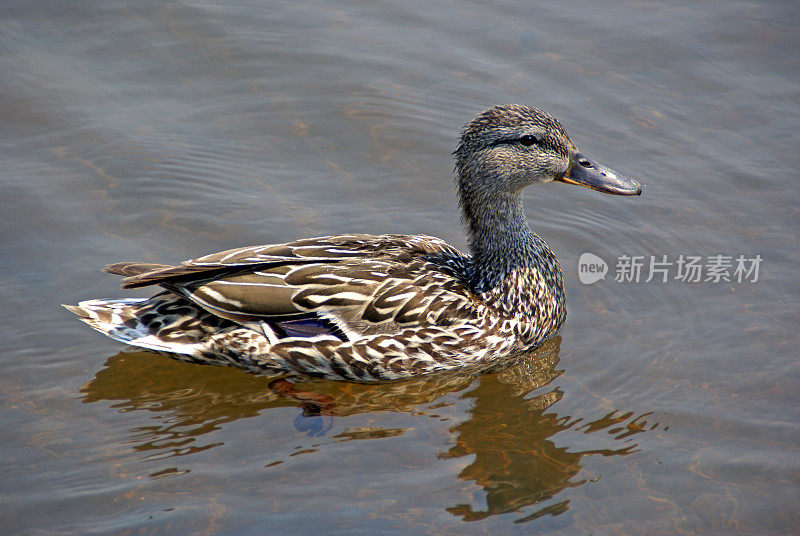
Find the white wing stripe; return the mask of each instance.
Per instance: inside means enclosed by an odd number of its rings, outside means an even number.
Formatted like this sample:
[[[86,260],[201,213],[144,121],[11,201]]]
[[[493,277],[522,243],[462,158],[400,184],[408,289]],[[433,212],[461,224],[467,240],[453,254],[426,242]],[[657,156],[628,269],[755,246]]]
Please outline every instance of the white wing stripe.
[[[276,288],[283,289],[289,288],[285,285],[280,285],[265,283],[244,282],[236,281],[217,280],[212,283],[215,285],[247,286],[266,287]]]
[[[401,301],[408,299],[416,295],[416,292],[409,292],[390,296],[385,298],[384,301],[388,302],[392,302]]]
[[[331,295],[319,295],[309,294],[304,298],[316,304],[322,304],[329,300],[336,299],[344,299],[360,301],[365,301],[369,297],[362,294],[351,292],[342,292]]]

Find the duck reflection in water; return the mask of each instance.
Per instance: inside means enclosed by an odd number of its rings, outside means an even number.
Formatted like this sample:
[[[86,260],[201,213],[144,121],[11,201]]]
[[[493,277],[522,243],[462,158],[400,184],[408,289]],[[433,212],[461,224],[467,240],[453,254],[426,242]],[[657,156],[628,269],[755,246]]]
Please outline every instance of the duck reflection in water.
[[[456,503],[446,510],[468,522],[497,514],[508,513],[548,501],[565,489],[585,484],[586,479],[573,480],[582,468],[582,457],[593,454],[607,456],[626,455],[638,450],[631,436],[658,426],[645,421],[646,415],[612,412],[588,422],[555,413],[553,407],[564,395],[559,387],[545,388],[564,371],[557,370],[560,336],[500,367],[471,375],[431,376],[387,384],[358,384],[337,382],[289,383],[280,378],[258,377],[232,370],[197,366],[188,367],[170,359],[145,352],[116,354],[81,390],[84,402],[112,401],[120,411],[146,410],[155,413],[156,424],[131,430],[133,448],[152,459],[185,456],[223,445],[202,437],[227,423],[288,406],[302,409],[294,426],[308,435],[324,436],[338,418],[377,412],[399,412],[438,419],[457,398],[472,402],[466,414],[454,412],[460,422],[449,428],[453,446],[437,455],[442,459],[473,458],[457,477],[483,487],[485,506]],[[316,440],[309,452],[318,452],[328,445],[346,441],[385,438],[401,439],[408,429],[369,426],[345,429],[325,440]],[[568,430],[586,433],[604,433],[607,448],[587,450],[573,449],[560,438],[557,445],[553,435]],[[549,514],[556,515],[568,509],[567,500],[548,505],[516,521],[525,521]],[[297,455],[295,439],[284,445],[284,458]],[[276,454],[273,444],[263,455],[274,461]]]

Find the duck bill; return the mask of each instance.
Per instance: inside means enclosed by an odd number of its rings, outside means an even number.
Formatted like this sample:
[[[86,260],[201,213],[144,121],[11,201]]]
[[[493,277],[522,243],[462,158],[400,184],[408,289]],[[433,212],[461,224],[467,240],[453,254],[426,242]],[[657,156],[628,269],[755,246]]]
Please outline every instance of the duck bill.
[[[601,192],[616,195],[637,196],[642,194],[642,187],[638,181],[623,176],[578,152],[571,154],[569,169],[561,176],[555,179],[562,182],[588,187]]]

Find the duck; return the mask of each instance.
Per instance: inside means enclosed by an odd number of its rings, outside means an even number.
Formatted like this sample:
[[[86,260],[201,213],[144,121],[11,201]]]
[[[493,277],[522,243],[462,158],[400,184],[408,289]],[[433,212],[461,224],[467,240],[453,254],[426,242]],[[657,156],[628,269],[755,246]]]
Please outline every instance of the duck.
[[[138,262],[120,262],[104,267],[108,273],[123,276],[122,289],[156,286],[161,290],[149,298],[95,299],[64,306],[94,329],[122,343],[162,353],[186,362],[233,366],[258,374],[295,376],[357,382],[391,381],[427,374],[490,366],[506,358],[535,348],[557,333],[566,320],[563,274],[555,254],[529,226],[523,208],[523,189],[529,185],[556,182],[583,186],[607,194],[636,197],[642,193],[641,183],[616,172],[580,152],[558,120],[538,108],[517,104],[493,105],[464,126],[455,150],[455,186],[469,250],[467,255],[440,239],[424,235],[385,234],[381,235],[351,234],[301,239],[287,243],[242,247],[198,257],[175,266]]]

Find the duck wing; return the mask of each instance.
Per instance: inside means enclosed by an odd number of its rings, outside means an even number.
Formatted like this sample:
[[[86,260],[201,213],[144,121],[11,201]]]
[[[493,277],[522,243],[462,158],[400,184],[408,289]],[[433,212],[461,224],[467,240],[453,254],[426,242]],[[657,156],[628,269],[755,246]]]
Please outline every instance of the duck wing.
[[[267,322],[279,338],[295,336],[312,337],[317,335],[335,333],[340,339],[353,340],[369,334],[390,333],[414,323],[421,325],[450,325],[470,295],[457,274],[468,258],[441,240],[425,236],[391,235],[348,235],[307,239],[284,244],[247,247],[216,253],[185,262],[178,266],[120,263],[106,267],[107,271],[126,276],[123,289],[156,284],[185,297],[215,315],[250,326]]]
[[[122,288],[135,288],[157,284],[176,283],[211,278],[216,275],[278,264],[293,264],[309,262],[333,262],[358,256],[368,235],[352,235],[348,236],[312,238],[289,243],[245,247],[223,251],[186,261],[177,266],[130,262],[122,262],[105,266],[105,272],[127,276],[123,281]]]

